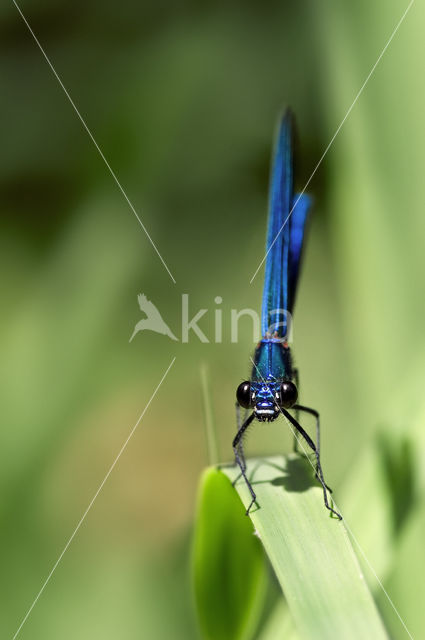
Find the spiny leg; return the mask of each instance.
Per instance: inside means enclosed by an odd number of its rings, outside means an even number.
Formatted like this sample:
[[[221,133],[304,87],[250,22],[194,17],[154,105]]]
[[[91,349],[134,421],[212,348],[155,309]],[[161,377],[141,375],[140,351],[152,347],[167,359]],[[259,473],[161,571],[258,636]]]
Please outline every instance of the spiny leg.
[[[252,413],[242,425],[239,429],[234,439],[232,444],[235,457],[235,461],[238,465],[241,471],[241,473],[250,492],[251,496],[251,501],[246,511],[247,516],[252,506],[256,500],[256,495],[247,477],[246,472],[246,467],[242,461],[239,453],[241,440],[246,430],[253,420],[256,414]]]
[[[289,412],[285,408],[280,408],[283,414],[303,437],[309,446],[313,451],[316,457],[316,476],[323,488],[324,500],[325,505],[328,510],[333,513],[342,521],[342,516],[335,510],[330,506],[328,502],[327,491],[327,486],[325,482],[321,465],[319,453],[313,441],[307,433]]]
[[[300,404],[297,404],[292,407],[297,411],[301,411],[309,414],[314,416],[316,420],[316,447],[320,457],[320,417],[318,412],[314,409]],[[295,418],[298,420],[298,417]]]
[[[298,368],[294,368],[292,374],[293,372],[293,376],[298,392],[299,390],[299,372]],[[295,433],[294,435],[293,444],[293,449],[294,453],[298,453],[298,441]],[[295,415],[296,420],[299,421],[299,414],[298,405],[295,405],[294,408],[296,412]]]
[[[243,447],[243,442],[241,438],[238,445],[238,454],[241,461],[244,472],[246,469],[246,462]],[[235,409],[236,407],[236,415],[237,433],[241,428],[242,424],[241,415],[241,409],[239,403],[236,402]],[[238,476],[235,480],[233,484],[235,484],[237,480],[240,476]]]
[[[320,457],[320,418],[319,413],[314,409],[303,405],[295,404],[293,409],[307,413],[315,417],[316,421],[316,446],[319,457]],[[327,485],[326,486],[328,491],[332,494],[332,489]],[[296,413],[296,418],[298,422],[298,417]],[[317,467],[316,469],[316,476],[317,474]]]

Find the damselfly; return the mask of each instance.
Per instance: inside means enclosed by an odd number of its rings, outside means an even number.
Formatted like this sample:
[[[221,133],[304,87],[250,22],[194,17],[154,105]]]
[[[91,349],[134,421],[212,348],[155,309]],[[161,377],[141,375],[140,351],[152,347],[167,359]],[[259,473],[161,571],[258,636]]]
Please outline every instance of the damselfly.
[[[302,251],[305,227],[311,205],[309,195],[293,193],[293,115],[287,110],[280,123],[270,184],[268,229],[266,249],[265,280],[263,294],[261,324],[262,338],[256,348],[252,361],[253,365],[251,379],[240,384],[236,391],[238,432],[233,441],[234,456],[251,494],[251,502],[247,510],[247,515],[256,500],[256,495],[246,473],[246,465],[243,448],[243,436],[254,419],[270,422],[282,414],[293,427],[296,442],[297,434],[302,437],[315,456],[316,477],[323,489],[324,502],[329,511],[341,519],[341,515],[330,506],[328,499],[329,488],[325,483],[320,458],[320,424],[319,413],[311,408],[297,403],[298,395],[298,373],[293,364],[288,339],[294,305]],[[316,444],[298,422],[298,413],[308,413],[316,418]],[[240,417],[240,407],[253,410],[242,424]],[[289,409],[296,411],[296,418],[290,413]]]

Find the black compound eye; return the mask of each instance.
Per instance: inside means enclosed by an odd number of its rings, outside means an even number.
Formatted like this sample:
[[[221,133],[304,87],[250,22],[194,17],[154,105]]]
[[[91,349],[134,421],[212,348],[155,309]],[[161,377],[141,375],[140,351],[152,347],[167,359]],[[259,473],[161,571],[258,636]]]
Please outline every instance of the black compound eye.
[[[237,389],[236,393],[236,397],[238,402],[242,407],[247,409],[252,406],[251,393],[251,387],[250,382],[246,381],[240,384]]]
[[[279,399],[278,403],[285,408],[291,408],[295,404],[297,400],[298,394],[296,386],[292,382],[288,381],[283,381],[280,387],[279,395]]]

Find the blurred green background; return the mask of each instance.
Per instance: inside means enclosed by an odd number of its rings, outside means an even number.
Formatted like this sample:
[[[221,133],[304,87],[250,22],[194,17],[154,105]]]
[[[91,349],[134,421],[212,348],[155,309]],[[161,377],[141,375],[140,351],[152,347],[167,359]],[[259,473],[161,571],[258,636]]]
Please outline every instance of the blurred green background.
[[[408,3],[323,1],[249,3],[59,2],[21,3],[24,13],[176,279],[173,285],[11,1],[0,7],[1,237],[0,268],[2,286],[0,475],[1,483],[1,637],[12,637],[174,355],[175,364],[18,637],[39,639],[198,638],[188,570],[189,548],[198,477],[207,460],[200,378],[201,363],[207,363],[222,460],[230,460],[234,421],[234,389],[247,374],[253,341],[250,321],[241,322],[239,343],[230,344],[230,309],[259,308],[263,272],[248,284],[264,253],[268,176],[273,133],[280,110],[289,103],[297,115],[299,131],[299,187],[303,187]],[[323,466],[347,521],[410,630],[419,637],[425,624],[419,584],[425,568],[424,435],[425,336],[424,165],[423,4],[414,4],[309,187],[316,202],[295,318],[294,349],[301,376],[303,401],[321,411],[323,430]],[[190,293],[190,313],[209,308],[200,325],[212,342],[202,345],[193,333],[187,345],[147,331],[127,342],[141,314],[135,297],[142,291],[154,302],[175,333],[180,336],[181,293]],[[292,439],[281,424],[256,425],[248,444],[249,453],[290,451]],[[370,572],[366,573],[394,639],[407,636]],[[224,343],[213,343],[215,296],[223,297]]]

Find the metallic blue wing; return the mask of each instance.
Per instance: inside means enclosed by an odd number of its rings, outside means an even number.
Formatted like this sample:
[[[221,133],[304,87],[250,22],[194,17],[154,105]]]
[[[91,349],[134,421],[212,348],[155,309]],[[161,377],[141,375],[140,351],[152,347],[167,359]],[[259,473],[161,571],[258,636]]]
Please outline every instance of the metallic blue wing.
[[[288,294],[288,311],[292,314],[295,302],[297,285],[300,267],[305,229],[308,214],[312,204],[311,198],[305,194],[302,195],[296,194],[293,200],[292,207],[292,212],[288,223],[290,227],[289,254]]]
[[[287,336],[290,318],[286,314],[292,314],[294,306],[301,259],[305,227],[311,205],[311,199],[307,194],[293,196],[293,117],[291,112],[287,111],[282,118],[278,133],[270,185],[268,235],[267,233],[265,278],[262,307],[262,337],[276,337],[281,338]]]
[[[275,334],[280,337],[284,336],[287,332],[285,312],[288,308],[289,300],[289,261],[290,227],[288,219],[293,200],[293,155],[292,144],[293,128],[292,124],[293,120],[291,112],[287,110],[280,123],[274,155],[274,159],[270,185],[269,202],[269,217],[266,247],[266,256],[265,277],[262,307],[262,335],[267,336]]]

